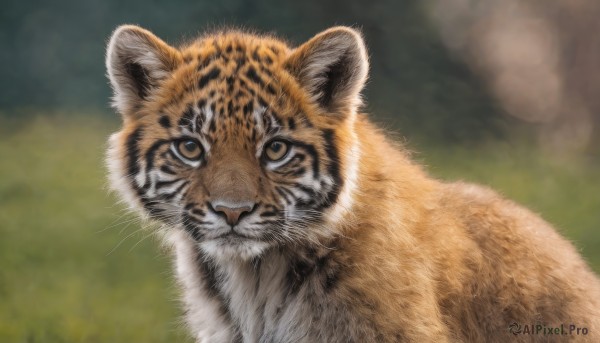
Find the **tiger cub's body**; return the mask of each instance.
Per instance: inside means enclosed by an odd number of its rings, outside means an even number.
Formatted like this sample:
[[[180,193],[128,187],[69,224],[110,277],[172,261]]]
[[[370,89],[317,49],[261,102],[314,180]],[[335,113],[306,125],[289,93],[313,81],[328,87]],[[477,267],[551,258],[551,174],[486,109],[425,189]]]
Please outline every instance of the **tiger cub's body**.
[[[147,31],[134,26],[122,26],[112,35],[107,54],[108,73],[115,92],[114,104],[123,117],[123,129],[111,137],[108,160],[112,185],[133,208],[164,225],[164,234],[173,249],[189,327],[198,342],[419,342],[547,340],[543,335],[511,335],[510,324],[576,325],[587,329],[586,335],[556,337],[600,342],[600,284],[570,243],[534,214],[484,188],[463,183],[445,184],[430,178],[410,160],[403,149],[389,142],[362,114],[356,113],[368,68],[367,54],[361,36],[352,29],[340,27],[327,30],[294,50],[277,39],[230,31],[205,36],[176,50]]]

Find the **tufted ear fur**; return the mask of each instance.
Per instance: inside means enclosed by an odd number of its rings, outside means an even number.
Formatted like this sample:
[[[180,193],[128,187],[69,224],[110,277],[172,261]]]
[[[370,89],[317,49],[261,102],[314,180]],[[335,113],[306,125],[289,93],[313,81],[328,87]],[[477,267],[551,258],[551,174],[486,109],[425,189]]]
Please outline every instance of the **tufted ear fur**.
[[[308,92],[313,100],[329,113],[344,115],[354,113],[361,104],[360,93],[364,86],[368,75],[368,57],[365,45],[360,33],[353,29],[346,27],[333,27],[317,35],[304,44],[294,50],[286,62],[286,66],[289,72],[296,77],[301,86]]]
[[[113,105],[122,115],[129,115],[140,107],[141,103],[149,97],[155,87],[173,71],[181,59],[180,53],[147,30],[131,25],[122,25],[115,30],[108,44],[106,59],[107,72],[114,92]]]

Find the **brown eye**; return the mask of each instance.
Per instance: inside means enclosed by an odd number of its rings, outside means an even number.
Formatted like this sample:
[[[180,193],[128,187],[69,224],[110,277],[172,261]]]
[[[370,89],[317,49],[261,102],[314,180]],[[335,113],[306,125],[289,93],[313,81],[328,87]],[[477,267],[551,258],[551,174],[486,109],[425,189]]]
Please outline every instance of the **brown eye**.
[[[202,149],[199,144],[199,143],[194,140],[187,139],[189,140],[183,140],[177,143],[177,149],[180,155],[187,159],[192,160],[199,160],[202,154]]]
[[[267,144],[265,151],[265,156],[271,161],[276,161],[280,160],[285,157],[289,149],[289,143],[279,140],[275,140]]]

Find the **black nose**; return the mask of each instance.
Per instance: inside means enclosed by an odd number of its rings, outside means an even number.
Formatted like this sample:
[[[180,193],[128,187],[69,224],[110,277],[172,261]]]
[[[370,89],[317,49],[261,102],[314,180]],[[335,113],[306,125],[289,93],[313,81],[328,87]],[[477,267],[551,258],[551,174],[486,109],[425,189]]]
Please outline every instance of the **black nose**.
[[[217,214],[221,214],[225,216],[227,224],[232,226],[237,224],[244,213],[245,214],[250,213],[253,209],[255,205],[248,205],[237,207],[230,207],[223,205],[212,206]]]

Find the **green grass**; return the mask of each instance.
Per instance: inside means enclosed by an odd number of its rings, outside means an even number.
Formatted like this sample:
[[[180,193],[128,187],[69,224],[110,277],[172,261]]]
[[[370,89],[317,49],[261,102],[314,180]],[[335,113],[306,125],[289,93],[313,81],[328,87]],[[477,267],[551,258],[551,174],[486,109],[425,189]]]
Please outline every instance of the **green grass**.
[[[92,117],[56,117],[30,116],[23,122],[11,123],[1,120],[0,167],[0,342],[186,342],[177,308],[175,287],[171,277],[168,259],[153,239],[143,239],[148,232],[139,232],[130,237],[139,227],[138,222],[123,214],[122,207],[114,205],[115,199],[107,195],[103,159],[106,136],[117,128],[117,121],[108,122]]]
[[[145,239],[147,231],[138,232],[139,224],[123,211],[107,193],[102,159],[107,135],[118,128],[117,119],[109,120],[94,116],[30,114],[20,119],[0,118],[0,330],[0,342],[190,342],[182,327],[168,258],[152,238]],[[461,179],[490,185],[509,197],[528,206],[559,227],[561,232],[575,243],[596,271],[600,271],[600,166],[578,160],[556,161],[531,148],[496,144],[471,148],[429,146],[415,157],[424,162],[433,175],[447,179]]]

